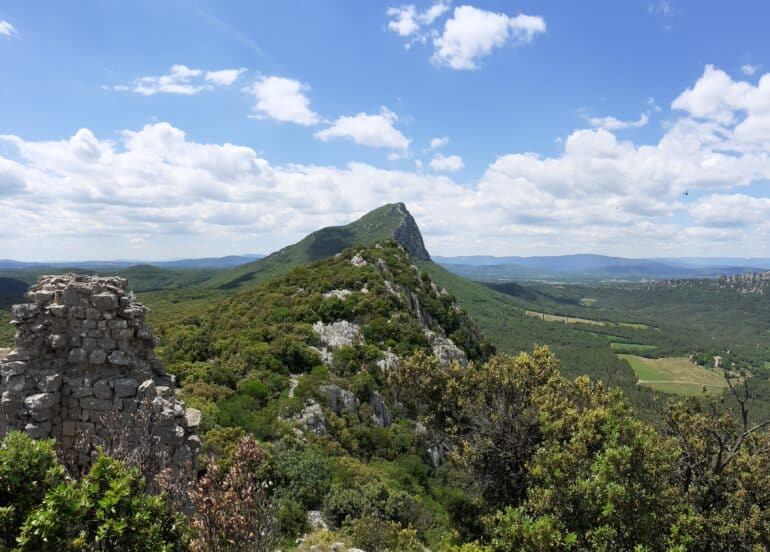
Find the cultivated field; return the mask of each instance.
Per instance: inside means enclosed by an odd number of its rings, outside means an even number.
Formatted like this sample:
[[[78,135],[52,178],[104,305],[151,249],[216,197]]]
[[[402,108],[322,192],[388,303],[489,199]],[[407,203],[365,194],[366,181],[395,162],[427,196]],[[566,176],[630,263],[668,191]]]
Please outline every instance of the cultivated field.
[[[613,341],[610,346],[612,351],[616,353],[633,354],[639,354],[648,353],[656,349],[656,346],[643,344],[629,343]]]
[[[606,322],[588,319],[543,313],[535,311],[527,310],[526,313],[529,316],[542,319],[542,320],[556,322],[563,322],[573,324],[577,323],[594,325],[599,326],[604,326]]]
[[[725,388],[726,384],[722,375],[716,372],[700,367],[684,357],[673,357],[657,359],[650,359],[638,356],[619,353],[618,357],[627,361],[634,371],[639,379],[638,383],[656,390],[667,393],[683,395],[699,395],[704,387],[710,391],[718,392]]]

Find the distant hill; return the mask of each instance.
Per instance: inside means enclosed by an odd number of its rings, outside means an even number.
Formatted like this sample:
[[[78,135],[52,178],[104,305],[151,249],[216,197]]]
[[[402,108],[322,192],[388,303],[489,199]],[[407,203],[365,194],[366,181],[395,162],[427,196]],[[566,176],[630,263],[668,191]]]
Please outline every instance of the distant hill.
[[[257,283],[286,273],[292,269],[319,260],[330,257],[350,247],[357,245],[372,245],[378,242],[392,239],[404,246],[415,258],[423,260],[430,259],[416,222],[403,203],[385,205],[368,213],[359,219],[347,225],[323,228],[310,234],[300,241],[284,248],[264,258],[226,272],[217,275],[208,282],[209,287],[234,288],[250,283]]]
[[[60,269],[64,268],[99,271],[113,271],[141,265],[161,268],[182,270],[183,269],[219,269],[236,267],[264,257],[264,255],[254,254],[247,255],[234,255],[222,257],[216,257],[162,261],[126,260],[119,260],[105,261],[95,260],[60,262],[27,262],[8,259],[0,259],[0,270],[24,270],[33,269],[37,271],[42,271],[46,269]]]
[[[14,278],[0,277],[0,297],[19,297],[25,293],[27,289],[27,283],[21,280],[15,279]]]
[[[576,254],[559,256],[510,257],[474,256],[448,257],[434,257],[435,261],[454,273],[470,279],[489,282],[521,280],[597,281],[606,280],[625,280],[632,281],[689,278],[712,278],[728,274],[739,274],[757,272],[764,266],[770,265],[769,259],[713,259],[712,263],[702,258],[672,259],[632,259],[590,254]]]

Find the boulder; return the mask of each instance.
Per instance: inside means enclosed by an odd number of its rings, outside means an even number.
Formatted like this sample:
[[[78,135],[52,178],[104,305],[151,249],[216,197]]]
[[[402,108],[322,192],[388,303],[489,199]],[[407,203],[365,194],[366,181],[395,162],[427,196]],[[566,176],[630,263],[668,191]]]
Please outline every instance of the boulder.
[[[378,392],[374,392],[370,399],[370,405],[373,411],[372,416],[373,421],[380,427],[389,427],[392,423],[391,413],[385,402]]]
[[[319,387],[319,393],[326,398],[329,404],[329,408],[338,415],[344,412],[345,414],[356,415],[358,401],[353,393],[336,385],[323,385]]]
[[[326,424],[326,419],[321,407],[317,402],[311,402],[298,414],[297,419],[300,425],[302,425],[305,429],[318,436],[326,435],[327,431]]]
[[[360,337],[360,327],[359,325],[344,320],[326,324],[321,321],[316,322],[313,326],[313,330],[317,333],[322,343],[328,347],[335,348],[352,345]]]

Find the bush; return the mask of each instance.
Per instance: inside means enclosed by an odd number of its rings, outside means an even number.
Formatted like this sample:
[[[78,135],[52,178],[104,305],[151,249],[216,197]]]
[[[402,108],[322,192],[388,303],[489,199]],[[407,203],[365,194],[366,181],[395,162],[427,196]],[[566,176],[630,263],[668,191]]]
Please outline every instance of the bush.
[[[173,512],[169,503],[163,496],[149,496],[144,493],[145,483],[134,468],[129,470],[121,463],[100,454],[87,475],[79,482],[61,484],[49,492],[38,509],[31,513],[22,526],[18,542],[21,551],[100,550],[171,551],[186,549],[183,519]]]
[[[58,463],[54,449],[54,440],[33,441],[26,433],[12,432],[4,439],[0,453],[0,538],[7,547],[13,546],[20,527],[30,512],[40,504],[48,491],[62,483],[65,476],[63,467]]]
[[[335,485],[331,490],[324,501],[323,511],[327,519],[336,527],[340,527],[348,520],[355,520],[364,512],[368,504],[366,498],[356,489]]]
[[[370,552],[423,552],[424,548],[418,538],[415,529],[404,529],[397,523],[390,521],[382,521],[370,515],[366,515],[350,523],[348,529],[355,546],[360,547]]]
[[[306,532],[308,527],[308,515],[306,510],[302,504],[290,498],[277,499],[277,506],[276,515],[280,534],[287,537],[292,537]]]
[[[327,458],[319,451],[312,449],[299,450],[294,448],[278,452],[276,459],[276,473],[278,480],[278,488],[277,492],[300,503],[307,509],[314,509],[320,505],[330,486],[331,472]]]

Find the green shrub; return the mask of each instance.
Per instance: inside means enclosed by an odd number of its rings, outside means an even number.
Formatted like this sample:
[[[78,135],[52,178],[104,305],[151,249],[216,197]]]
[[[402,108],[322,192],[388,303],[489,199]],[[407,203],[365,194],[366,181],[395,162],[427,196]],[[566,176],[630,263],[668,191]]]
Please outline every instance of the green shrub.
[[[301,450],[292,448],[281,451],[276,454],[276,474],[278,481],[278,492],[300,503],[307,509],[313,509],[319,506],[330,487],[331,471],[328,460],[322,452],[312,448]]]
[[[283,536],[292,537],[306,532],[308,527],[308,516],[305,507],[297,501],[290,498],[278,498],[277,505],[276,515],[280,532]]]
[[[184,550],[186,539],[182,517],[174,513],[164,497],[146,495],[144,491],[145,483],[136,470],[126,468],[122,463],[100,455],[87,475],[79,482],[61,484],[48,492],[40,507],[29,515],[22,527],[18,542],[21,551],[100,550],[169,551]]]
[[[0,538],[5,545],[11,547],[14,543],[20,527],[30,512],[40,504],[48,491],[63,482],[65,477],[64,468],[57,462],[53,440],[32,440],[26,433],[12,432],[6,436],[0,448]]]
[[[348,487],[340,485],[335,485],[331,490],[324,500],[323,509],[325,516],[334,527],[341,527],[348,520],[355,520],[363,514],[368,506],[368,502],[358,489]]]

